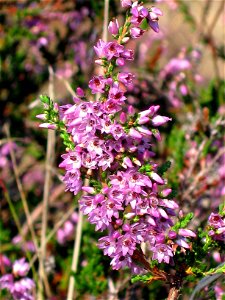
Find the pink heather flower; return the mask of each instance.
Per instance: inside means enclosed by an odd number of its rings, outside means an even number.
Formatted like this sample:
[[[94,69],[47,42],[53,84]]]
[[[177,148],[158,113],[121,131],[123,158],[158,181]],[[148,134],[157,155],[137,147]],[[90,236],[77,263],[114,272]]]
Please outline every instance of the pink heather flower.
[[[161,141],[161,137],[160,133],[158,129],[153,129],[151,130],[154,137],[159,141]]]
[[[130,128],[128,135],[135,139],[137,138],[138,139],[142,139],[142,134],[139,133],[136,129],[132,128]]]
[[[162,190],[160,194],[162,197],[167,197],[172,191],[172,189],[168,188],[163,190]]]
[[[155,247],[151,247],[151,251],[153,252],[152,260],[158,260],[159,263],[164,262],[168,264],[170,263],[170,260],[173,256],[173,252],[171,247],[167,245],[161,244],[157,245],[153,246]]]
[[[170,239],[175,239],[177,237],[177,233],[174,231],[169,231],[168,236]]]
[[[28,300],[34,300],[34,298],[32,294],[31,295],[33,288],[34,290],[35,285],[33,280],[29,278],[24,278],[20,280],[15,282],[11,290],[10,291],[12,295],[15,300],[23,300],[21,299]]]
[[[101,58],[105,57],[105,48],[106,42],[104,42],[104,41],[100,39],[97,43],[97,44],[95,47],[94,45],[94,49],[98,57]]]
[[[132,265],[132,261],[131,256],[127,254],[126,256],[117,255],[116,254],[113,258],[110,264],[111,266],[112,264],[112,269],[116,270],[120,270],[118,269],[126,267],[131,267]]]
[[[3,269],[5,267],[10,267],[11,266],[11,262],[7,256],[0,254],[0,270],[2,268]]]
[[[96,158],[92,157],[94,156],[88,153],[83,153],[82,156],[82,166],[83,166],[88,169],[96,169],[97,162]]]
[[[108,114],[114,114],[120,111],[121,110],[121,106],[118,102],[117,100],[110,99],[105,102],[104,101],[103,108],[104,112]],[[120,94],[118,94],[118,97],[122,95]],[[112,96],[113,97],[114,97],[113,93]],[[120,98],[123,99],[123,98],[124,97]]]
[[[13,286],[13,275],[11,274],[6,274],[1,277],[0,278],[0,290],[3,289],[11,290]]]
[[[39,114],[35,116],[37,117],[36,118],[40,119],[41,120],[46,120],[46,115],[44,114]]]
[[[82,97],[81,98],[85,96],[84,90],[82,88],[78,87],[77,86],[76,93],[78,96],[78,97]]]
[[[147,123],[151,120],[147,117],[140,117],[137,121],[139,125],[142,125]]]
[[[145,31],[138,27],[133,27],[130,29],[130,33],[131,37],[135,39],[136,38],[138,38],[142,36],[144,32]]]
[[[57,129],[57,125],[55,124],[45,123],[43,123],[38,126],[41,128],[52,129],[53,130]]]
[[[220,215],[215,213],[211,213],[208,220],[209,225],[217,229],[223,226],[225,226],[225,222]]]
[[[74,232],[74,225],[71,221],[67,221],[64,223],[64,227],[63,228],[66,235],[67,236],[71,236]]]
[[[191,68],[191,64],[187,59],[183,58],[174,58],[169,61],[169,62],[164,68],[164,69],[161,74],[161,76],[166,76],[167,74],[171,74],[175,75],[180,72],[186,70],[190,69]]]
[[[121,112],[120,115],[120,122],[123,124],[125,124],[127,120],[127,115],[123,112]]]
[[[128,157],[124,157],[123,160],[122,166],[127,169],[127,167],[132,168],[133,166],[131,159]]]
[[[115,254],[116,248],[116,239],[115,234],[112,236],[106,236],[99,239],[98,243],[98,247],[101,249],[103,249],[104,255],[107,255],[111,257],[114,252]]]
[[[56,234],[56,237],[59,244],[63,245],[66,241],[66,235],[63,229],[61,228],[59,228]]]
[[[124,8],[128,8],[132,6],[132,0],[121,0],[121,6]]]
[[[122,253],[121,256],[123,256],[128,255],[126,254],[132,255],[134,251],[136,248],[136,244],[135,240],[133,236],[127,232],[126,234],[121,236],[118,238],[118,242],[116,252],[119,253],[121,252]]]
[[[110,22],[108,28],[109,32],[113,35],[116,35],[117,34],[119,30],[119,26],[118,21],[119,20],[115,19],[114,20]]]
[[[105,48],[104,46],[105,56],[108,60],[110,60],[114,57],[119,57],[122,52],[123,54],[124,50],[124,46],[121,45],[114,41],[115,42],[110,42],[106,43]]]
[[[125,133],[122,126],[118,124],[116,125],[112,125],[111,129],[111,133],[115,140],[121,139],[120,138],[125,136]]]
[[[143,135],[146,136],[151,136],[152,134],[152,133],[147,127],[143,126],[139,126],[135,128]]]
[[[111,165],[114,160],[114,156],[109,152],[106,153],[106,151],[102,156],[99,161],[98,166],[101,166],[103,171],[104,171],[111,166]]]
[[[178,232],[178,234],[184,237],[196,237],[196,234],[192,231],[188,229],[179,229]]]
[[[142,22],[144,19],[148,17],[149,13],[148,9],[144,7],[141,5],[139,5],[137,1],[135,2],[134,2],[132,6],[131,11],[130,11],[132,16],[131,19],[131,23],[136,26],[139,26]]]
[[[149,175],[151,179],[152,179],[159,184],[164,184],[165,183],[163,179],[156,173],[152,171]]]
[[[158,20],[158,16],[162,16],[162,14],[161,10],[155,7],[152,7],[150,13],[149,11],[148,19],[148,23],[151,28],[156,32],[159,32]]]
[[[78,220],[78,213],[77,212],[73,212],[73,213],[70,218],[73,223],[76,224],[77,224]]]
[[[126,85],[126,86],[131,85],[132,85],[133,81],[133,79],[136,77],[131,73],[126,72],[122,72],[118,74],[118,80]]]
[[[223,300],[224,294],[225,294],[225,290],[224,285],[223,287],[220,283],[216,283],[214,287],[215,295],[216,296],[216,300]]]
[[[113,100],[117,102],[119,104],[123,104],[123,101],[127,100],[126,99],[126,97],[124,95],[124,91],[120,88],[118,84],[115,84],[110,88],[108,98],[109,100]]]
[[[188,89],[186,85],[184,84],[180,85],[180,88],[179,88],[182,95],[185,96],[188,94]]]
[[[22,259],[16,260],[13,264],[12,272],[17,278],[17,276],[21,276],[21,277],[25,276],[28,272],[30,268],[29,263],[27,263],[25,262],[25,258],[20,258]]]
[[[186,241],[181,237],[181,238],[176,239],[176,241],[175,241],[177,245],[179,245],[181,247],[188,249],[190,249],[190,247]]]
[[[124,66],[125,65],[125,61],[124,58],[119,57],[119,58],[116,59],[116,65],[119,66]]]
[[[89,86],[92,91],[93,94],[100,93],[104,93],[104,90],[106,81],[104,77],[102,76],[94,76],[89,82]]]
[[[121,54],[121,57],[127,60],[134,60],[134,51],[130,49],[128,49],[124,50]]]
[[[63,176],[63,181],[64,181],[66,185],[66,189],[64,190],[68,191],[68,190],[74,193],[74,195],[78,194],[81,189],[81,188],[83,184],[80,178],[80,171],[78,170],[75,170],[71,171],[67,171],[64,177]]]
[[[160,126],[166,123],[167,122],[172,120],[171,118],[159,115],[155,116],[152,120],[152,122],[153,126]]]
[[[78,152],[74,151],[71,151],[67,153],[62,155],[63,160],[64,159],[62,163],[60,163],[59,167],[68,170],[80,169],[81,165],[81,156]]]

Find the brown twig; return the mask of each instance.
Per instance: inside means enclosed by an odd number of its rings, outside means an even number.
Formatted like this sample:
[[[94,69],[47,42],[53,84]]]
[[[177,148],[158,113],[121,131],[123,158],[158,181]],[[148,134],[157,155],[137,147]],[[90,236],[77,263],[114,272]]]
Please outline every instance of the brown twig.
[[[55,202],[59,195],[65,192],[65,188],[64,184],[62,184],[55,188],[54,190],[51,194],[49,198],[49,204],[53,204],[51,203]],[[32,212],[30,216],[33,223],[39,218],[43,209],[43,202],[42,202],[38,204]],[[24,235],[26,235],[29,229],[27,223],[24,223],[22,226],[22,231]]]
[[[79,210],[78,221],[77,225],[76,234],[74,242],[73,256],[72,260],[71,271],[73,274],[71,274],[69,281],[67,296],[67,300],[72,300],[73,298],[75,282],[74,274],[77,272],[78,262],[79,257],[80,249],[82,234],[83,217],[83,213]],[[87,179],[85,179],[84,184],[84,186],[88,186],[89,184],[89,180]]]
[[[76,205],[73,205],[63,216],[55,225],[54,227],[47,236],[45,240],[46,245],[48,241],[54,236],[57,231],[65,222],[70,217],[74,211],[76,207]],[[34,264],[35,260],[36,262],[37,256],[36,254],[32,257],[31,264]]]
[[[171,287],[170,292],[169,290],[169,294],[167,300],[177,300],[179,296],[179,291],[181,290],[176,287]]]

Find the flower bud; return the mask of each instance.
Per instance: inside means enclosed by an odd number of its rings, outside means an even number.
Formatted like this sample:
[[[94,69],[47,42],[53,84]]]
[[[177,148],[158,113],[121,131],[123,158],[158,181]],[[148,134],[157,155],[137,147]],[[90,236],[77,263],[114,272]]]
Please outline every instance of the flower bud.
[[[134,167],[133,166],[131,159],[128,157],[124,157],[123,161],[123,165],[124,164],[130,168]]]
[[[179,229],[178,232],[178,234],[184,237],[196,237],[196,234],[192,231],[188,229]]]
[[[177,233],[174,231],[169,231],[168,236],[170,239],[173,239],[177,237]]]
[[[79,87],[77,87],[76,92],[76,94],[80,97],[84,97],[85,95],[85,94],[83,89]]]
[[[118,33],[119,29],[119,25],[117,19],[114,19],[114,20],[110,22],[108,28],[109,32],[113,35],[116,35]]]
[[[122,58],[120,57],[116,59],[116,65],[119,66],[124,66],[125,62],[126,61]]]
[[[168,188],[166,189],[162,191],[161,190],[160,196],[165,197],[167,197],[172,191],[172,189]]]
[[[93,194],[95,193],[95,189],[92,187],[87,186],[83,186],[82,189],[84,191],[88,193]]]
[[[153,127],[154,126],[158,126],[162,125],[171,120],[172,120],[171,118],[164,116],[159,115],[155,116],[152,120]]]
[[[121,0],[121,6],[124,8],[128,8],[132,6],[132,1],[130,0]]]
[[[40,119],[41,120],[46,120],[46,115],[44,114],[39,114],[35,116],[37,117],[36,118]]]
[[[58,128],[57,127],[55,124],[45,123],[43,123],[38,126],[41,128],[45,128],[54,130]]]
[[[150,119],[147,117],[142,117],[138,119],[138,124],[142,125],[148,123]]]
[[[124,44],[126,43],[131,39],[129,37],[124,37],[122,40],[123,45]]]
[[[126,114],[123,112],[121,112],[120,117],[120,121],[122,124],[126,124],[125,123],[127,120]]]
[[[130,31],[131,37],[135,39],[136,38],[138,38],[143,35],[144,32],[145,31],[138,27],[134,27],[130,29]]]
[[[149,177],[155,181],[159,184],[164,184],[164,180],[156,173],[154,172],[150,172],[149,175]]]
[[[129,132],[129,136],[132,136],[130,137],[141,139],[142,137],[142,136],[138,131],[133,128],[130,128]]]

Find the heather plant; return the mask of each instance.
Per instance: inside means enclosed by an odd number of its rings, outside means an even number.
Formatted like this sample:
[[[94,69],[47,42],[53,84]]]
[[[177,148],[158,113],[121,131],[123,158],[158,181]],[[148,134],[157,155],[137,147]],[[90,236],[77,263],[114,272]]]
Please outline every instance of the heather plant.
[[[3,51],[2,67],[3,91],[0,95],[4,105],[2,112],[6,119],[3,123],[3,137],[0,141],[0,184],[2,191],[0,230],[0,299],[88,299],[92,297],[104,299],[223,299],[224,289],[224,257],[225,224],[224,197],[224,82],[220,75],[223,52],[212,33],[220,14],[219,8],[211,22],[207,17],[213,1],[202,4],[202,14],[195,16],[192,5],[185,1],[134,1],[128,0],[110,1],[76,1],[76,5],[60,0],[44,5],[35,1],[15,5],[1,12],[1,18],[3,42],[0,46]],[[177,47],[171,28],[159,23],[169,16],[168,7],[172,16],[177,16],[181,12],[193,31],[189,42]],[[201,71],[208,50],[210,51],[214,77]],[[42,107],[37,107],[38,101],[32,101],[33,93],[39,87],[44,95],[40,96]],[[37,129],[40,121],[35,118],[36,113],[43,122],[39,127],[51,129],[47,133],[47,149],[45,149],[45,131]],[[103,37],[96,43],[102,29],[103,8],[104,12]],[[71,100],[61,89],[61,83],[71,95]],[[55,138],[55,131],[59,133],[62,143]],[[157,4],[166,3],[162,7],[164,17]],[[108,14],[113,18],[108,27]],[[27,117],[28,103],[31,110]],[[55,159],[60,169],[55,168]],[[48,90],[43,85],[48,82]],[[11,129],[8,121],[11,116]],[[96,74],[90,79],[90,73]]]
[[[158,17],[163,15],[157,7],[146,8],[141,3],[128,1],[121,1],[121,6],[127,9],[125,22],[121,27],[117,19],[111,21],[108,28],[113,37],[112,41],[107,42],[101,39],[94,48],[97,55],[96,63],[102,67],[102,75],[96,75],[89,82],[89,87],[92,95],[85,93],[79,86],[73,99],[75,104],[70,104],[59,106],[47,96],[40,97],[44,105],[44,113],[37,117],[45,121],[40,127],[59,130],[67,152],[61,156],[63,160],[59,166],[65,170],[64,180],[67,190],[77,195],[82,191],[87,193],[79,199],[80,209],[97,231],[103,231],[105,235],[99,239],[98,246],[111,260],[110,264],[113,269],[130,268],[132,273],[137,275],[132,278],[134,282],[138,280],[143,281],[149,284],[156,280],[161,280],[170,285],[168,299],[177,299],[183,283],[196,277],[224,272],[224,266],[217,269],[211,268],[202,262],[211,249],[221,249],[224,239],[224,209],[222,205],[218,214],[211,214],[205,232],[200,229],[196,233],[188,228],[193,217],[192,213],[184,214],[177,202],[173,200],[173,190],[166,186],[165,173],[171,164],[167,163],[160,166],[153,160],[154,154],[152,147],[155,141],[160,141],[161,137],[158,128],[172,119],[158,114],[160,105],[153,105],[144,111],[138,112],[130,105],[126,105],[126,92],[128,87],[132,87],[134,74],[122,70],[126,62],[134,59],[134,51],[125,47],[130,39],[137,39],[144,34],[148,26],[156,32],[159,32]],[[164,77],[170,72],[179,72],[190,67],[189,62],[184,60],[180,63],[173,61],[166,67]],[[181,85],[180,89],[183,94],[188,93],[185,85]]]

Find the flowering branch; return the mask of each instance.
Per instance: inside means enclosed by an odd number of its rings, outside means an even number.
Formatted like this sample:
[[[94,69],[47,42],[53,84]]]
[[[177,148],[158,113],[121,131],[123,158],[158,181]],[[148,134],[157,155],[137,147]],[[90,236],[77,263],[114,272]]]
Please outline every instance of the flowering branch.
[[[133,274],[138,274],[133,280],[140,280],[149,283],[156,280],[160,280],[170,285],[170,289],[168,299],[177,299],[184,279],[190,274],[202,274],[200,269],[191,268],[195,259],[196,251],[194,247],[200,240],[193,231],[187,228],[193,217],[192,213],[184,216],[182,211],[178,212],[179,206],[172,198],[172,190],[166,186],[165,171],[169,168],[170,162],[160,167],[151,159],[155,153],[151,150],[156,138],[159,142],[161,138],[158,128],[172,119],[158,114],[159,106],[155,105],[141,112],[137,112],[133,107],[126,105],[126,92],[128,88],[133,86],[134,75],[129,72],[123,72],[122,68],[127,62],[134,60],[134,51],[125,47],[129,40],[141,37],[149,27],[155,31],[159,32],[158,19],[163,13],[155,7],[147,8],[137,1],[121,0],[121,6],[127,9],[125,23],[121,27],[116,19],[110,22],[108,29],[114,40],[107,42],[100,39],[94,49],[97,55],[96,63],[102,67],[103,75],[94,76],[89,82],[90,93],[96,96],[96,101],[89,101],[89,96],[81,88],[77,88],[74,103],[61,106],[54,104],[50,98],[46,96],[41,97],[46,112],[38,117],[46,121],[41,127],[52,129],[58,129],[66,147],[66,153],[61,156],[63,160],[58,167],[65,170],[64,182],[67,190],[77,195],[82,191],[86,193],[79,201],[81,211],[87,216],[90,223],[95,225],[96,231],[103,231],[107,230],[107,234],[99,239],[98,246],[111,260],[112,269],[117,270],[126,267],[130,268]],[[162,271],[162,263],[172,266],[177,266],[173,273]],[[218,240],[224,234],[222,230],[211,233],[211,236],[219,235]],[[145,256],[141,248],[141,243],[146,243],[148,248]],[[206,254],[211,245],[206,243],[205,248]],[[90,180],[88,187],[84,183],[86,179]],[[183,259],[181,265],[179,259]]]

